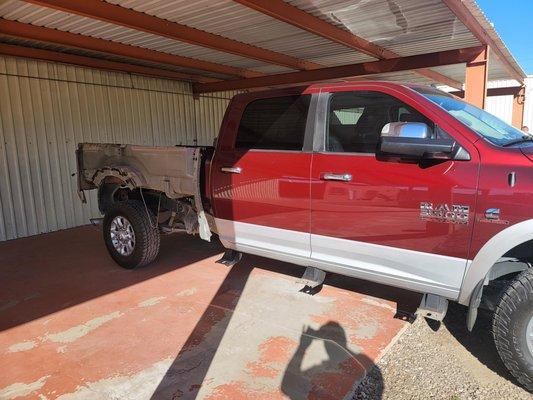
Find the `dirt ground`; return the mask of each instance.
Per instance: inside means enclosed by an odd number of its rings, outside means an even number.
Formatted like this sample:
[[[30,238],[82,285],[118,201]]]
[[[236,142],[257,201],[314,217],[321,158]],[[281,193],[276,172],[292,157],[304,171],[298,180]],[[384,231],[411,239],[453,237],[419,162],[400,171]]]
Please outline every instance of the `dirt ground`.
[[[465,321],[466,309],[456,304],[451,304],[445,319],[436,332],[425,319],[419,318],[412,324],[390,350],[359,385],[353,398],[358,400],[367,399],[377,400],[428,399],[467,400],[487,399],[494,400],[511,399],[515,400],[526,399],[532,400],[533,396],[519,386],[505,368],[499,358],[491,336],[490,313],[481,312],[473,332],[467,332]]]

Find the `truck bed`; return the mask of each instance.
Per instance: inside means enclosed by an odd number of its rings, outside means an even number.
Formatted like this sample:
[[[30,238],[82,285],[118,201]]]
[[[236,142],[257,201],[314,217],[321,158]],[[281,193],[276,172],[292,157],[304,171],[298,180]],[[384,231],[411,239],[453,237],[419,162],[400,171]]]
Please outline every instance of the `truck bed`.
[[[201,148],[180,146],[166,147],[156,147],[132,145],[110,144],[80,143],[77,152],[80,191],[97,188],[103,180],[120,181],[130,188],[145,188],[163,192],[170,198],[178,198],[199,195],[199,174],[201,158],[200,153]]]

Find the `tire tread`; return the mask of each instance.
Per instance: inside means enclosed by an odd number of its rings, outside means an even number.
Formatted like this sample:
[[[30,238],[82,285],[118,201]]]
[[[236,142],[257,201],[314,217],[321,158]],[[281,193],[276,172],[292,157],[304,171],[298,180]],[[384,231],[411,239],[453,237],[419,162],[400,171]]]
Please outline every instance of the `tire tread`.
[[[517,348],[518,344],[514,339],[511,330],[513,312],[519,309],[521,303],[528,301],[533,299],[533,267],[520,273],[510,285],[505,290],[502,294],[494,314],[492,328],[495,344],[502,361],[516,379],[529,391],[533,391],[533,381],[532,377],[521,364],[525,364],[525,360],[520,360],[520,353]]]

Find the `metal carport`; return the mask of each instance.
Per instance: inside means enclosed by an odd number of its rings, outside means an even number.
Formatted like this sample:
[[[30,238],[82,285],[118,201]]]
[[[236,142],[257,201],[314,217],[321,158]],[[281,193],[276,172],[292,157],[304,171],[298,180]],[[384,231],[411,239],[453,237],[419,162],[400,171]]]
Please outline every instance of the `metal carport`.
[[[488,90],[488,95],[510,93],[514,96],[513,121],[516,126],[522,124],[525,75],[497,34],[473,0],[379,0],[360,2],[329,0],[318,2],[307,0],[235,0],[172,1],[98,0],[8,0],[0,3],[0,86],[4,100],[0,108],[2,145],[0,149],[0,241],[80,225],[97,213],[94,198],[90,199],[88,207],[79,205],[75,193],[75,181],[69,174],[75,170],[73,153],[76,142],[93,140],[158,145],[212,143],[225,108],[235,90],[247,90],[321,80],[378,79],[444,85],[478,106],[484,106],[488,80],[511,79],[515,82],[509,89]]]
[[[148,145],[211,144],[230,98],[238,91],[325,80],[378,79],[441,85],[481,107],[487,95],[513,95],[513,123],[521,125],[525,75],[473,0],[373,0],[369,1],[315,0],[149,0],[0,0],[0,242],[86,224],[90,217],[99,216],[94,192],[83,206],[76,195],[75,147],[81,141],[136,143]],[[393,318],[402,301],[416,308],[418,295],[341,277],[333,278],[321,293],[311,298],[295,290],[294,277],[302,272],[294,266],[251,257],[231,271],[214,264],[222,249],[184,236],[164,238],[161,261],[131,274],[117,269],[105,252],[95,229],[85,227],[0,243],[0,279],[4,284],[0,292],[0,398],[28,397],[55,398],[63,394],[72,398],[281,398],[280,380],[296,371],[288,367],[311,334],[337,345],[328,357],[341,363],[322,367],[303,388],[292,388],[293,399],[305,392],[322,399],[347,397],[355,385],[404,329],[406,322]],[[487,80],[510,79],[509,87],[487,89]],[[314,342],[311,362],[324,360],[324,353]],[[325,329],[300,330],[313,324]],[[358,357],[344,350],[357,349]]]
[[[342,0],[315,1],[305,0],[172,1],[92,0],[6,0],[0,5],[0,89],[8,100],[1,103],[2,135],[0,187],[0,241],[84,224],[97,211],[92,197],[87,208],[77,204],[74,179],[69,176],[75,169],[73,153],[76,142],[89,140],[158,145],[181,144],[211,144],[225,107],[235,90],[244,90],[322,80],[379,79],[442,85],[454,90],[476,105],[483,107],[487,93],[487,80],[512,79],[516,83],[507,89],[489,90],[487,95],[504,93],[514,95],[513,122],[517,126],[522,123],[524,73],[473,0],[379,0],[355,3]]]

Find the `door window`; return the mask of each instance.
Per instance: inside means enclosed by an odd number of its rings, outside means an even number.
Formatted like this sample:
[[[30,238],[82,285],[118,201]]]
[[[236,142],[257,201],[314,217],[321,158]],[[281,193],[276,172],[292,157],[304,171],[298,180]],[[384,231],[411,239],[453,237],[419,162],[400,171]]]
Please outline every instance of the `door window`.
[[[333,93],[330,98],[326,138],[326,150],[332,152],[375,153],[383,127],[390,122],[422,122],[427,124],[432,132],[437,131],[433,122],[409,106],[392,96],[378,92],[361,92],[349,92]]]
[[[242,116],[237,135],[235,147],[239,149],[264,149],[287,150],[302,150],[308,111],[311,99],[311,95],[295,95],[262,99],[254,101],[247,105]]]

